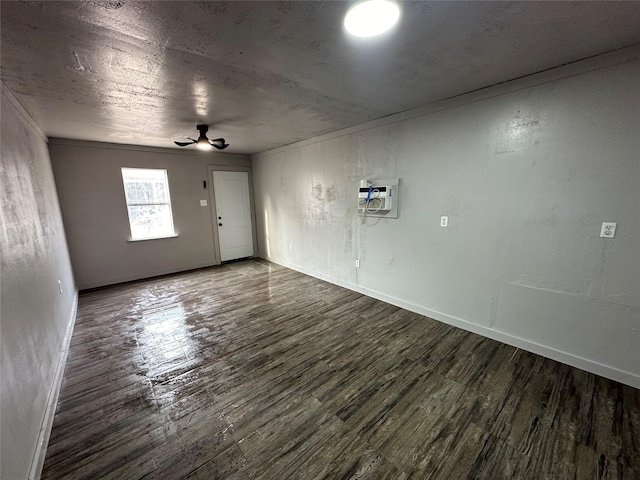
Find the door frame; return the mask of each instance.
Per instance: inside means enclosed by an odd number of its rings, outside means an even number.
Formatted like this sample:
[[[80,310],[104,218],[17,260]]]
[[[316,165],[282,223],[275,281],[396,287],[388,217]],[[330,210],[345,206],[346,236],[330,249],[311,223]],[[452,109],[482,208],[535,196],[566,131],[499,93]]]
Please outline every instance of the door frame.
[[[252,170],[250,166],[209,165],[207,165],[207,179],[210,211],[211,225],[213,234],[215,263],[217,265],[221,265],[220,243],[217,225],[218,221],[217,216],[217,208],[215,200],[215,195],[213,177],[213,171],[247,172],[248,176],[250,209],[252,232],[253,252],[251,257],[257,257],[257,242],[256,219],[253,187],[252,174]]]

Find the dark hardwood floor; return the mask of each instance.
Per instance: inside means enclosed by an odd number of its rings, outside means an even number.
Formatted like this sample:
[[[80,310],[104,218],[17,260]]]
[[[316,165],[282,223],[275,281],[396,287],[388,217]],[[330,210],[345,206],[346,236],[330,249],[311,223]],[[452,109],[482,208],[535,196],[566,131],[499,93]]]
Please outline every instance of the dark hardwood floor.
[[[501,344],[264,261],[248,261],[84,293],[80,296],[77,320],[43,472],[42,479],[364,479],[640,479],[640,390]]]

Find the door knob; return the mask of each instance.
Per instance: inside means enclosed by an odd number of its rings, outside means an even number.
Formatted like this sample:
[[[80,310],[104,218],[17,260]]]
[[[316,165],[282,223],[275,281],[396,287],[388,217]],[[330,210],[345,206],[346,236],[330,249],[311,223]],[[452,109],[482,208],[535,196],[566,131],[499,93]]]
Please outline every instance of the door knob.
[[[220,226],[222,226],[222,223],[217,224]]]
[[[219,216],[218,219],[221,220],[221,216]]]

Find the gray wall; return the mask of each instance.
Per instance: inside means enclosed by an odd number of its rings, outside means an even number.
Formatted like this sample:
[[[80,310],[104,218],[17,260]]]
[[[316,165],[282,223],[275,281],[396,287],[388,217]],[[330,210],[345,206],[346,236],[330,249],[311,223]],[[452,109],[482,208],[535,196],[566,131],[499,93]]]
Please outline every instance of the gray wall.
[[[207,180],[207,165],[250,166],[249,156],[243,155],[206,153],[195,150],[164,149],[56,139],[51,139],[49,148],[75,276],[79,288],[84,289],[217,264],[210,207],[200,207],[200,199],[210,200],[208,190],[203,190],[203,180]],[[130,231],[121,173],[123,167],[167,168],[175,230],[179,236],[175,238],[129,242]]]
[[[260,254],[264,258],[366,293],[432,317],[640,387],[639,246],[640,109],[638,61],[616,61],[607,57],[498,87],[424,109],[424,113],[405,114],[252,157]],[[355,207],[359,179],[400,178],[399,219],[359,219]],[[603,220],[619,223],[615,239],[598,238]],[[440,215],[449,215],[449,228],[440,228]],[[362,268],[354,269],[354,259],[360,258]]]
[[[0,213],[0,248],[1,270],[0,293],[1,403],[0,476],[7,480],[26,479],[31,466],[48,402],[56,401],[50,397],[55,387],[56,370],[64,354],[66,336],[72,323],[75,306],[75,289],[46,142],[43,136],[2,84],[0,191],[2,202]],[[59,293],[57,281],[62,282],[63,294]]]

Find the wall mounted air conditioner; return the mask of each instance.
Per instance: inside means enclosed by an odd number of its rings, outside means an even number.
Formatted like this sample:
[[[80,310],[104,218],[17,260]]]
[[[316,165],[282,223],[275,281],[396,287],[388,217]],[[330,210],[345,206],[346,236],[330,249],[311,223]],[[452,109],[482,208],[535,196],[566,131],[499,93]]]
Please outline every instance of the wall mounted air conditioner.
[[[369,213],[382,212],[388,211],[392,209],[393,189],[391,186],[373,186],[360,187],[358,197],[358,210]]]

